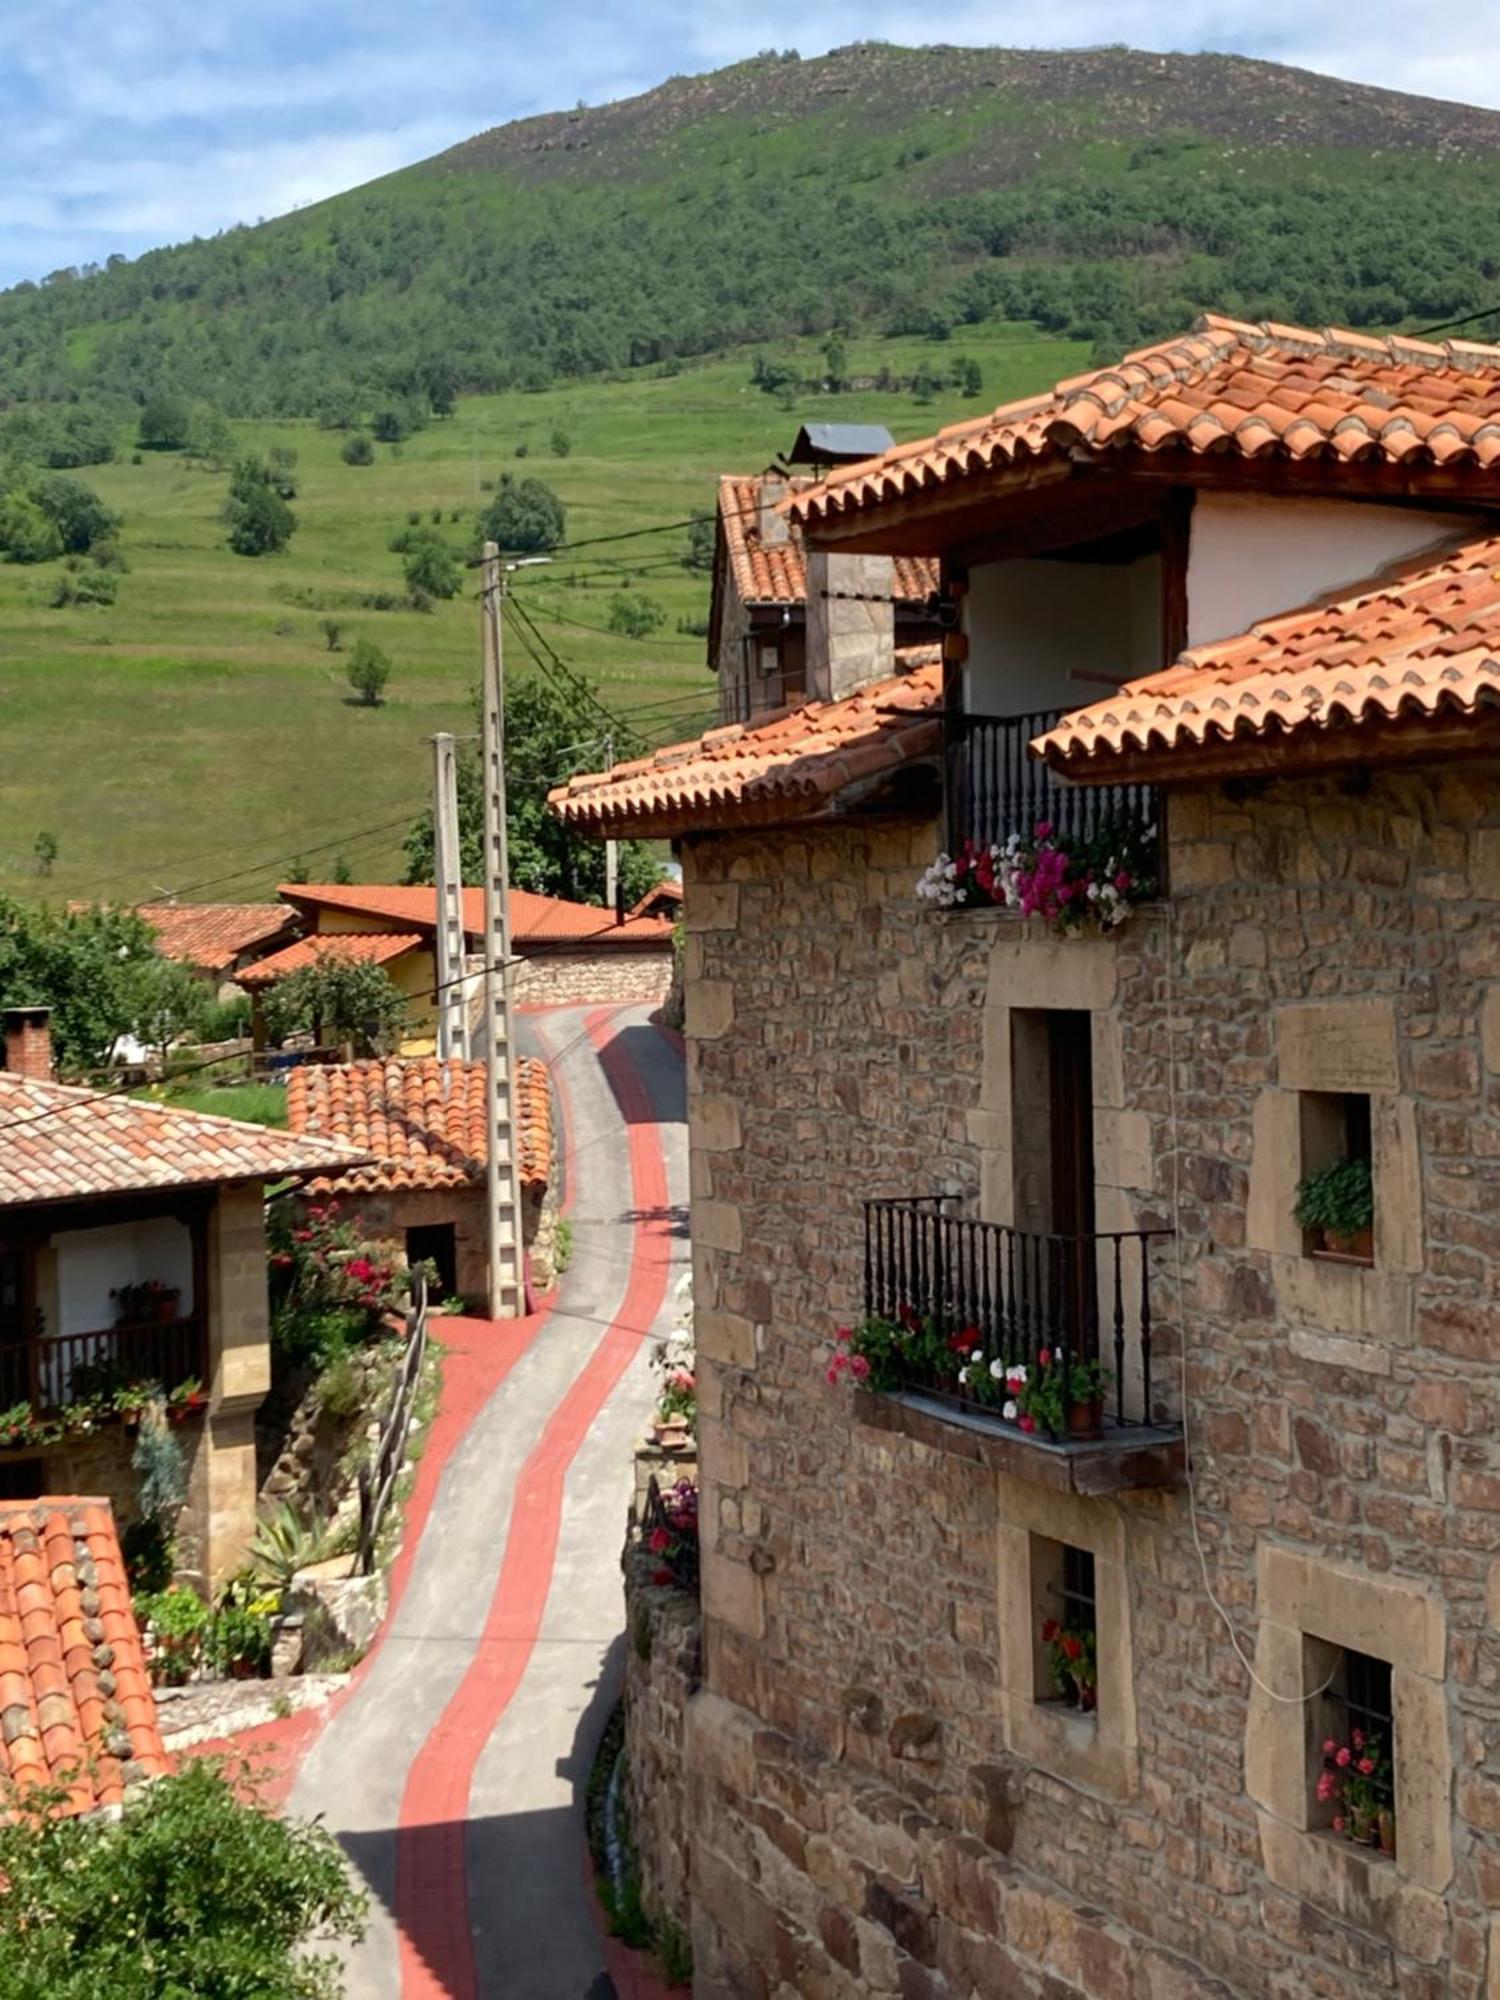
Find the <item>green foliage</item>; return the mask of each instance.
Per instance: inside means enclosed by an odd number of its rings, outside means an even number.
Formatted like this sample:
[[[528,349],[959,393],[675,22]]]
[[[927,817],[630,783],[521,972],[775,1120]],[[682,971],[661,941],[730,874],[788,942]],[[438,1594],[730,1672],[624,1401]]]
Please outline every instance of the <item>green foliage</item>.
[[[269,987],[263,1007],[269,1034],[279,1043],[292,1033],[315,1032],[336,1043],[349,1042],[363,1055],[377,1055],[395,1037],[405,1015],[406,1001],[383,966],[334,950],[294,972]]]
[[[137,1519],[126,1527],[121,1538],[122,1550],[131,1591],[139,1600],[140,1595],[161,1593],[170,1586],[175,1560],[174,1544],[166,1524],[157,1517]]]
[[[237,554],[255,557],[282,551],[297,528],[296,517],[275,485],[273,470],[257,458],[239,460],[233,471],[223,514],[229,545]]]
[[[711,516],[699,515],[690,522],[685,546],[681,559],[682,567],[697,574],[711,574],[714,562],[716,537],[716,524]]]
[[[22,491],[13,491],[0,497],[0,548],[9,562],[28,564],[52,560],[63,553],[64,544],[59,529],[32,494]]]
[[[131,911],[94,906],[56,910],[27,905],[0,895],[0,1006],[49,1005],[52,1010],[51,1028],[55,1058],[62,1071],[73,1072],[104,1064],[117,1038],[135,1029],[143,966],[155,961],[155,938],[147,925]]]
[[[31,497],[56,529],[64,552],[83,553],[110,537],[119,525],[118,517],[107,508],[97,494],[83,482],[58,471],[41,476],[30,489]]]
[[[609,728],[584,683],[578,689],[539,675],[507,684],[506,735],[508,857],[512,886],[580,901],[604,901],[604,855],[600,843],[574,840],[545,803],[547,785],[597,765],[602,751],[602,732]],[[465,880],[480,881],[483,873],[483,802],[479,760],[472,745],[460,746],[457,763],[460,846]],[[661,877],[661,866],[647,843],[626,841],[618,845],[620,879],[627,903],[634,903]],[[408,882],[433,881],[432,809],[426,807],[414,822],[405,842]]]
[[[379,706],[391,675],[391,663],[384,650],[367,637],[360,637],[356,641],[347,663],[346,678],[364,706]]]
[[[212,997],[210,989],[184,962],[154,955],[136,966],[131,995],[132,1031],[139,1040],[165,1054],[169,1045],[181,1036],[200,1027]]]
[[[17,2000],[253,2000],[336,2000],[344,1992],[335,1943],[362,1936],[366,1905],[331,1834],[320,1826],[278,1817],[257,1803],[246,1770],[199,1757],[146,1789],[118,1820],[85,1821],[50,1810],[61,1801],[42,1791],[14,1801],[0,1825],[0,1879],[5,1880],[5,1923],[0,1926],[0,1991]]]
[[[183,1450],[168,1420],[163,1399],[157,1394],[144,1407],[131,1461],[138,1483],[138,1503],[143,1519],[160,1522],[169,1520],[182,1505],[187,1492],[187,1469]]]
[[[366,467],[373,464],[375,456],[373,442],[367,435],[357,434],[347,439],[341,449],[340,455],[343,463],[352,467]]]
[[[117,601],[119,589],[119,574],[111,568],[102,568],[77,558],[70,558],[53,583],[47,600],[52,608],[66,608],[76,606],[111,606]]]
[[[457,595],[462,586],[462,572],[454,556],[442,541],[429,530],[423,538],[413,543],[406,552],[403,565],[406,584],[411,593],[446,600]]]
[[[559,425],[552,430],[550,442],[552,456],[561,459],[569,457],[572,449],[572,440],[570,434]]]
[[[38,833],[33,843],[32,852],[37,864],[38,872],[43,875],[49,874],[59,854],[59,844],[55,834],[46,829]]]
[[[171,451],[182,450],[188,446],[192,433],[194,414],[190,400],[184,395],[168,392],[160,392],[149,397],[142,409],[137,434],[137,442],[142,449]]]
[[[89,404],[63,405],[32,404],[13,409],[0,420],[0,454],[8,454],[18,461],[62,469],[109,462],[115,455],[115,424],[106,410]]]
[[[194,410],[185,445],[186,452],[212,470],[221,470],[232,461],[235,445],[233,430],[223,412],[211,404],[201,404]]]
[[[1343,1238],[1355,1237],[1373,1226],[1374,1203],[1371,1161],[1365,1157],[1338,1162],[1304,1177],[1298,1185],[1294,1215],[1300,1227]]]
[[[289,1588],[295,1575],[318,1560],[325,1529],[319,1520],[304,1524],[293,1505],[283,1502],[269,1515],[259,1519],[249,1550],[250,1567],[258,1580],[283,1591]]]
[[[341,621],[330,617],[325,617],[319,620],[319,629],[324,639],[326,648],[330,652],[340,650],[344,628]]]
[[[529,554],[550,551],[564,540],[566,529],[566,509],[556,492],[541,479],[529,476],[518,480],[507,474],[501,476],[494,501],[480,519],[480,539],[494,541],[505,554]]]
[[[156,1647],[152,1664],[153,1678],[172,1687],[185,1684],[200,1667],[213,1619],[212,1609],[189,1587],[171,1584],[159,1593],[143,1592],[133,1600],[137,1621],[150,1626]]]
[[[337,1419],[345,1419],[354,1415],[364,1402],[364,1378],[351,1353],[346,1352],[336,1356],[319,1377],[317,1388],[318,1399],[324,1412]]]
[[[666,611],[658,600],[651,596],[627,591],[614,593],[610,601],[607,621],[610,631],[632,639],[641,639],[660,629],[666,622]]]

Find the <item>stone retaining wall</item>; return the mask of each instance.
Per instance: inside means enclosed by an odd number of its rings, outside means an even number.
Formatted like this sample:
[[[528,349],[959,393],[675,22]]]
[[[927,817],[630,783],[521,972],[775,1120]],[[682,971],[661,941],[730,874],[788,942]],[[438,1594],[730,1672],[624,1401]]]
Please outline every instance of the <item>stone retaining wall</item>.
[[[614,950],[592,954],[548,951],[523,958],[515,972],[514,996],[517,1004],[531,1006],[579,1005],[593,1003],[660,1004],[667,995],[672,979],[673,952],[667,948],[638,951]]]
[[[627,1812],[640,1870],[643,1902],[653,1920],[670,1919],[685,1932],[689,1928],[687,1782],[684,1742],[687,1705],[698,1684],[701,1658],[701,1616],[696,1596],[650,1583],[653,1560],[637,1545],[631,1545],[624,1558],[627,1634],[624,1701]]]

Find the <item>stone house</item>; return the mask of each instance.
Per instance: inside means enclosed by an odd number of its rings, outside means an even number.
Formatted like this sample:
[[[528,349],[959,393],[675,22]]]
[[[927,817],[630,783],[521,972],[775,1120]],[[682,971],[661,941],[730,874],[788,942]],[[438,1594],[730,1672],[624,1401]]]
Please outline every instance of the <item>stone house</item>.
[[[405,1057],[433,1055],[437,1043],[436,892],[430,885],[283,884],[278,892],[299,918],[304,935],[283,950],[266,957],[239,975],[239,983],[257,1002],[272,984],[324,956],[352,956],[382,965],[410,1004],[399,1053]],[[658,915],[620,915],[600,907],[515,889],[510,894],[511,946],[520,963],[515,970],[514,999],[523,1006],[662,1000],[672,976],[673,922]],[[484,931],[483,892],[476,887],[463,890],[463,917],[477,1006]],[[264,1024],[257,1004],[254,1031],[257,1048],[265,1043]]]
[[[865,556],[938,549],[953,623],[941,665],[868,685],[828,658],[832,702],[561,788],[553,806],[579,830],[676,839],[685,881],[689,1119],[702,1475],[703,1680],[684,1717],[688,1898],[700,1995],[1063,1996],[1494,2000],[1500,1995],[1500,505],[1500,349],[1206,320],[1189,334],[828,480],[794,500],[809,545]],[[1062,1345],[1107,1371],[1102,1435],[1053,1440],[958,1378],[975,1348],[1042,1372]],[[965,1348],[878,1394],[851,1381],[834,1329],[906,1306],[964,1334]],[[1365,1175],[1373,1240],[1333,1253],[1295,1215],[1302,1182],[1330,1164]],[[1072,926],[1001,905],[1006,886],[1037,901],[1037,847],[1096,865]],[[1350,1746],[1380,1743],[1364,1804],[1323,1745]],[[1117,926],[1099,854],[1128,844],[1133,866]]]
[[[885,655],[868,661],[868,679],[893,670],[889,651],[929,644],[941,635],[929,603],[938,586],[937,562],[929,556],[854,558],[805,548],[801,526],[784,508],[789,497],[814,486],[813,478],[772,468],[757,476],[725,475],[719,480],[708,642],[709,663],[717,678],[721,721],[738,724],[819,695],[817,683],[809,680],[809,660],[823,657],[820,636],[830,619],[843,626],[846,650],[859,627],[868,628],[867,643],[885,647]]]
[[[482,1312],[487,1293],[486,1170],[488,1143],[484,1062],[432,1058],[375,1060],[346,1065],[297,1067],[287,1080],[289,1130],[334,1140],[369,1156],[361,1166],[308,1183],[308,1198],[333,1201],[367,1240],[386,1246],[402,1262],[432,1261],[438,1269],[437,1300],[457,1295]],[[547,1291],[555,1280],[556,1226],[550,1081],[544,1062],[521,1056],[516,1064],[515,1118],[528,1275],[536,1291]]]
[[[138,1515],[132,1436],[110,1404],[116,1390],[147,1382],[168,1393],[199,1385],[179,1431],[188,1463],[188,1495],[176,1533],[183,1566],[215,1587],[239,1567],[254,1531],[256,1491],[253,1419],[269,1385],[269,1338],[263,1192],[266,1184],[355,1165],[363,1149],[52,1081],[47,1009],[8,1009],[4,1016],[5,1067],[0,1068],[0,1499],[32,1500],[43,1494],[101,1494],[127,1526]]]

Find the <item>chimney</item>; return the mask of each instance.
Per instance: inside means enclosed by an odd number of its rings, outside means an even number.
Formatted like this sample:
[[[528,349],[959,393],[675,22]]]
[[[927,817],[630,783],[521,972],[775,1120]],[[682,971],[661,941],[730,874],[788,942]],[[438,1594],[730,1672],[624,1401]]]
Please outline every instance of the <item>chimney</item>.
[[[762,475],[759,490],[757,529],[762,548],[783,546],[790,540],[790,526],[785,514],[776,511],[779,505],[787,496],[788,484],[785,478],[776,470],[769,470]]]
[[[53,1067],[50,1034],[50,1006],[7,1008],[0,1015],[0,1030],[4,1034],[5,1069],[35,1081],[52,1081]]]
[[[894,674],[894,571],[892,559],[885,555],[835,553],[818,549],[807,550],[806,661],[807,698],[811,701],[836,701],[860,687]]]

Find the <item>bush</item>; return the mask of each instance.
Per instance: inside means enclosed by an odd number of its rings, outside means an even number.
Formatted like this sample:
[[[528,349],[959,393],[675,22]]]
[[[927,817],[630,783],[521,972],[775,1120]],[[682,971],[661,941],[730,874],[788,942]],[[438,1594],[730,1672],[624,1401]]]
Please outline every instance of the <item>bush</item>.
[[[457,595],[462,586],[462,573],[451,551],[429,532],[425,539],[418,541],[407,551],[404,561],[404,573],[408,589],[414,596],[420,593],[430,598],[449,599]]]
[[[480,518],[481,539],[493,540],[508,554],[542,553],[557,546],[565,538],[566,512],[560,497],[543,481],[532,476],[517,481],[507,474],[502,476],[495,500]]]
[[[366,467],[372,464],[375,456],[373,442],[369,437],[363,434],[357,434],[347,439],[341,449],[341,458],[344,463],[352,467]]]
[[[361,637],[356,642],[348,660],[347,679],[363,705],[373,706],[379,705],[391,674],[391,663],[383,650],[368,638]]]
[[[249,1033],[252,1019],[252,1004],[249,994],[239,993],[227,999],[212,1001],[204,1010],[198,1022],[198,1032],[201,1042],[212,1043],[237,1039]]]
[[[63,1816],[59,1791],[35,1791],[13,1802],[0,1827],[0,1872],[6,1921],[0,1925],[0,1990],[18,2000],[205,2000],[337,2000],[344,1990],[336,1952],[307,1949],[362,1937],[366,1905],[332,1836],[323,1827],[278,1817],[257,1802],[246,1768],[200,1757],[149,1787],[114,1821]]]
[[[230,548],[241,555],[256,557],[284,550],[296,528],[296,518],[273,484],[271,471],[257,460],[245,460],[235,468],[223,514]]]
[[[325,617],[319,621],[319,629],[323,636],[327,650],[332,651],[339,650],[342,640],[343,628],[341,622],[331,617]]]
[[[650,596],[621,591],[612,596],[608,614],[609,631],[634,639],[645,638],[665,624],[666,613],[662,605]]]
[[[111,569],[102,569],[73,559],[55,580],[48,598],[51,608],[94,605],[111,606],[118,600],[119,576]]]
[[[153,1681],[173,1687],[185,1684],[203,1665],[213,1614],[197,1593],[187,1587],[171,1585],[161,1591],[144,1593],[135,1598],[135,1615],[143,1627],[149,1624],[156,1645],[151,1665]]]
[[[57,526],[32,497],[26,493],[14,492],[0,497],[0,548],[11,563],[28,564],[52,560],[63,553],[63,541]]]
[[[572,441],[568,432],[560,427],[553,429],[550,442],[552,455],[557,458],[567,458],[571,453]]]

